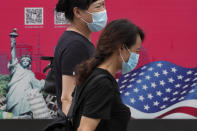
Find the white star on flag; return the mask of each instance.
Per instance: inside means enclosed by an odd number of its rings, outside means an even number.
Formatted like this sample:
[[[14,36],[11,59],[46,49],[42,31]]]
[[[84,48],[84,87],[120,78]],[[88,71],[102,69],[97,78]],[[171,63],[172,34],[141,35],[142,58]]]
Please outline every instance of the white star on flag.
[[[147,70],[152,71],[154,69],[151,67]]]
[[[188,78],[184,81],[186,82],[190,81],[190,78]]]
[[[182,80],[184,78],[182,77],[184,76],[180,75],[179,74],[178,79]]]
[[[170,69],[172,70],[171,71],[175,73],[176,73],[177,69],[174,67]]]
[[[168,74],[167,70],[163,70],[163,74],[166,75]]]
[[[154,74],[155,77],[159,77],[160,74],[157,72],[155,73]]]
[[[166,83],[162,80],[161,82],[160,80],[160,85],[164,86],[165,84]]]
[[[167,87],[166,92],[170,93],[172,89],[168,88]]]
[[[139,90],[136,88],[134,90],[135,93],[138,93]]]
[[[152,94],[148,94],[148,98],[151,99],[153,98]]]
[[[137,83],[141,83],[142,80],[138,79],[140,80],[137,80]]]
[[[144,108],[145,110],[149,110],[150,107],[147,105],[145,105]]]
[[[132,99],[131,97],[130,102],[134,104],[135,103],[135,99],[133,97]]]
[[[176,91],[172,94],[175,95],[180,94],[178,93],[180,92]]]
[[[169,78],[169,82],[172,83],[174,82],[174,80],[171,76],[171,78]]]
[[[157,102],[156,100],[154,103],[154,106],[158,106],[159,104],[158,100]]]
[[[125,96],[129,96],[130,94],[131,93],[127,92],[126,91]]]
[[[176,84],[175,87],[178,88],[182,85],[179,84]]]
[[[157,91],[157,95],[160,96],[162,95],[161,91]]]
[[[162,67],[162,63],[158,63],[157,65],[158,67]]]
[[[191,69],[190,71],[187,72],[187,75],[193,74],[192,73]]]
[[[146,69],[146,66],[144,66],[141,68],[142,70]]]
[[[151,87],[155,88],[156,87],[156,83],[154,81],[152,84],[151,82]]]
[[[139,100],[142,101],[144,100],[144,98],[142,94],[140,97],[139,95]]]
[[[150,76],[146,76],[146,78],[144,79],[150,80],[152,78]]]
[[[145,75],[144,74],[144,72],[142,72],[138,75],[141,76]]]
[[[146,90],[148,87],[145,85],[143,85],[143,89]]]

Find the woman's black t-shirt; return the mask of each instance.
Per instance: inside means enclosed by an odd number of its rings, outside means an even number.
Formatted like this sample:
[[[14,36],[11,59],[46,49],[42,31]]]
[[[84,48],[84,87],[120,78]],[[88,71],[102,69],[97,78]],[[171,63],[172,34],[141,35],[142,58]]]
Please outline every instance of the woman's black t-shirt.
[[[124,105],[121,99],[117,82],[109,72],[105,70],[100,68],[96,68],[93,72],[88,78],[93,77],[92,78],[100,74],[104,74],[108,76],[107,77],[103,77],[98,80],[93,86],[88,86],[83,87],[84,89],[82,93],[85,93],[84,98],[82,102],[77,109],[74,116],[74,120],[73,122],[76,129],[79,127],[81,116],[85,116],[90,118],[101,119],[101,120],[97,127],[95,131],[126,131],[128,122],[130,119],[130,115],[131,117],[130,111],[128,107]]]
[[[54,60],[54,67],[56,75],[56,83],[57,87],[56,88],[57,100],[59,108],[61,109],[62,103],[61,104],[62,85],[62,75],[73,75],[74,73],[74,68],[75,68],[77,64],[79,64],[84,61],[88,59],[93,55],[95,48],[93,44],[85,37],[78,33],[73,31],[65,31],[62,35],[58,42],[58,43],[55,49]]]

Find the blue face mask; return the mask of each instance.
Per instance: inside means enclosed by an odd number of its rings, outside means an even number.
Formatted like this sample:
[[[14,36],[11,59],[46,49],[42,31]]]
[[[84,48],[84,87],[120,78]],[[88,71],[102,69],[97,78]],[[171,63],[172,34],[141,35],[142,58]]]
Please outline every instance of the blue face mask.
[[[97,32],[101,30],[106,26],[107,22],[107,15],[106,10],[102,11],[93,13],[91,13],[87,11],[88,13],[92,15],[92,18],[93,22],[91,23],[89,23],[84,20],[81,18],[85,23],[87,23],[88,27],[89,28],[91,32]]]
[[[131,52],[128,50],[130,54],[130,56],[128,62],[125,62],[121,54],[120,55],[123,61],[122,64],[122,74],[125,74],[132,71],[134,68],[135,70],[135,68],[137,65],[139,58],[139,54],[138,54]]]

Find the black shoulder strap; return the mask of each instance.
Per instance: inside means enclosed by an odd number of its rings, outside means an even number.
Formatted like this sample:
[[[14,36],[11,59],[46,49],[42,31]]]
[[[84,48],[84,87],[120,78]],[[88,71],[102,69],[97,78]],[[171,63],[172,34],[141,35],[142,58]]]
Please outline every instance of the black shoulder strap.
[[[93,79],[88,79],[82,87],[79,88],[83,88],[78,92],[78,96],[77,93],[77,88],[76,86],[75,91],[71,106],[70,107],[67,117],[69,118],[67,119],[71,119],[73,117],[74,109],[75,108],[75,111],[77,107],[74,106],[76,106],[76,101],[78,106],[79,104],[80,106],[81,101],[82,101],[84,96],[80,97],[83,91],[85,86],[90,86],[94,84],[96,84],[94,83],[100,79],[100,78],[105,77],[109,77],[105,74],[102,74],[98,75],[92,78]],[[80,100],[79,101],[76,99],[80,98]]]

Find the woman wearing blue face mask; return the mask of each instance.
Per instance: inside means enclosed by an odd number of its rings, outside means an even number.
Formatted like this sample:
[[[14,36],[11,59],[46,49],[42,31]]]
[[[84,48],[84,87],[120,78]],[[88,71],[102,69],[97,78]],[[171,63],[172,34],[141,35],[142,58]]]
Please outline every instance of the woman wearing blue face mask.
[[[107,22],[107,16],[105,6],[105,0],[59,0],[56,6],[56,12],[64,12],[66,19],[70,20],[70,25],[67,29],[62,35],[56,47],[54,57],[54,65],[56,72],[56,80],[57,86],[56,90],[58,105],[61,110],[66,114],[67,114],[70,107],[72,101],[72,97],[71,95],[75,86],[75,82],[74,71],[73,71],[76,65],[86,60],[92,56],[95,49],[91,41],[91,33],[99,31],[104,28]]]
[[[75,112],[75,116],[73,122],[78,131],[126,131],[127,125],[130,118],[130,112],[129,108],[125,106],[122,102],[119,91],[117,81],[116,83],[115,76],[116,72],[121,69],[123,73],[127,73],[133,70],[136,66],[138,62],[139,57],[139,53],[141,46],[142,42],[144,39],[144,34],[142,30],[134,24],[129,21],[124,19],[121,19],[110,22],[106,27],[102,33],[99,39],[95,53],[93,57],[85,62],[76,67],[76,71],[77,87],[76,93],[79,94],[79,90],[83,90],[81,95],[76,99],[77,103],[83,99],[83,103],[80,103],[79,109]],[[104,75],[95,81],[92,80],[101,75]],[[79,97],[84,96],[86,97]]]

